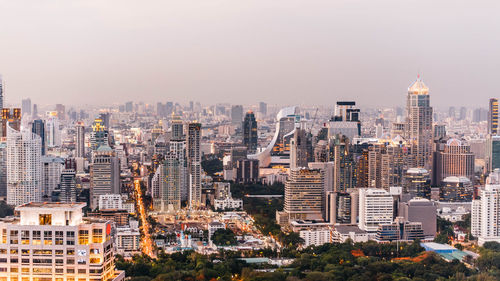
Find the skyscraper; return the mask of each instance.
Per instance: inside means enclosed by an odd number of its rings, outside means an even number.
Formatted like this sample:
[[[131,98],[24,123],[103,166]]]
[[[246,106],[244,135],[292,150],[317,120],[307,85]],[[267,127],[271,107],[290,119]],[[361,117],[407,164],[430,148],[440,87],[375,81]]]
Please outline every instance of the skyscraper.
[[[355,108],[355,101],[338,101],[336,105],[335,111],[335,115],[331,119],[329,123],[328,135],[331,136],[338,135],[336,134],[344,135],[352,140],[353,138],[361,135],[360,111],[358,108]]]
[[[95,208],[99,195],[110,194],[118,194],[120,190],[120,170],[119,161],[114,151],[108,145],[103,145],[93,152],[92,162],[90,168],[90,189],[92,202],[91,207]]]
[[[55,111],[57,112],[57,116],[59,119],[60,120],[65,120],[66,118],[66,113],[65,106],[62,104],[56,104],[56,106]]]
[[[297,128],[294,133],[293,137],[290,142],[290,168],[293,169],[303,167],[307,167],[309,162],[313,162],[313,157],[312,138],[307,130]]]
[[[494,98],[490,98],[489,102],[488,121],[488,133],[493,135],[497,135],[498,133],[499,110],[498,105],[498,99]]]
[[[201,123],[188,123],[187,148],[187,164],[189,176],[189,206],[192,208],[196,208],[201,206],[201,153],[200,147],[201,133]]]
[[[42,155],[45,155],[46,151],[46,144],[45,125],[45,121],[40,119],[36,119],[38,120],[34,120],[32,124],[32,133],[34,133],[38,135],[41,139]]]
[[[21,109],[19,108],[3,108],[2,111],[2,126],[0,134],[0,137],[6,137],[7,135],[8,128],[7,127],[9,126],[15,130],[19,131],[21,128]]]
[[[27,98],[28,99],[23,99],[22,102],[21,110],[24,115],[28,116],[32,114],[32,110],[31,99]]]
[[[163,162],[158,168],[155,175],[157,182],[154,186],[156,190],[153,191],[153,199],[154,209],[159,212],[172,211],[178,211],[181,207],[181,198],[182,178],[181,163],[174,153],[168,153]]]
[[[241,123],[243,119],[243,109],[242,105],[233,105],[231,109],[231,120],[232,124],[237,125],[241,125]]]
[[[348,138],[344,136],[338,136],[334,139],[330,139],[333,141],[333,146],[334,174],[334,183],[333,190],[337,192],[346,192],[348,188],[353,188],[355,184],[354,179],[354,170],[355,162],[354,164],[353,154],[351,150],[351,146]]]
[[[3,94],[4,88],[2,76],[0,74],[0,113],[3,109]]]
[[[0,197],[6,198],[7,194],[7,145],[6,141],[0,141]]]
[[[42,196],[50,198],[53,191],[57,189],[60,183],[61,175],[62,171],[64,168],[64,159],[50,155],[41,157],[42,167]]]
[[[391,224],[393,221],[393,212],[394,204],[392,195],[388,191],[377,188],[361,188],[359,191],[359,228],[368,232],[376,232],[380,224]]]
[[[427,169],[431,168],[433,130],[432,126],[433,114],[433,110],[430,104],[430,97],[428,88],[419,77],[408,89],[407,102],[407,119],[406,132],[405,137],[408,142],[411,149],[410,164],[413,167],[422,167]]]
[[[443,179],[450,176],[461,177],[467,177],[472,182],[474,182],[474,176],[475,156],[470,150],[470,146],[465,140],[451,139],[445,143],[441,142],[436,143],[436,150],[434,154],[432,174],[432,182],[434,186],[440,186]]]
[[[76,123],[75,128],[76,133],[75,144],[75,157],[82,158],[86,157],[85,156],[85,131],[84,122],[80,121]]]
[[[259,112],[263,115],[261,116],[266,116],[267,114],[267,104],[264,102],[260,102],[259,105]]]
[[[257,144],[258,139],[257,132],[257,122],[255,119],[254,113],[252,111],[248,111],[245,116],[243,123],[243,143],[247,148],[248,153],[255,153],[257,149]]]
[[[170,150],[176,157],[179,161],[180,169],[181,177],[180,175],[181,195],[181,201],[187,201],[189,197],[189,174],[187,169],[186,150],[186,138],[184,134],[184,125],[182,121],[179,116],[172,115],[171,133],[170,146],[169,144]]]
[[[287,214],[287,221],[290,222],[296,220],[320,220],[323,218],[324,206],[324,188],[324,171],[317,169],[299,168],[297,169],[291,169],[289,177],[285,184],[285,197],[284,210],[283,212]]]
[[[41,140],[39,136],[27,130],[20,132],[7,125],[8,134],[7,132],[7,203],[16,206],[31,202],[41,202],[42,198],[41,181],[42,177],[41,164]]]
[[[430,199],[431,191],[431,177],[429,173],[426,169],[420,168],[409,168],[406,173],[404,183],[403,185],[405,193],[411,194],[411,197],[420,197]]]
[[[58,147],[61,145],[61,134],[59,121],[58,117],[53,114],[55,112],[49,112],[48,114],[48,118],[46,121],[46,139],[47,145],[49,148]]]
[[[98,149],[101,145],[108,146],[109,146],[109,143],[108,128],[105,127],[104,124],[103,120],[99,118],[96,118],[92,126],[92,131],[90,137],[90,144],[92,151],[94,151]]]
[[[60,191],[59,198],[60,202],[65,203],[72,203],[76,202],[76,173],[74,169],[70,169],[66,168],[66,169],[62,170],[60,180],[59,189],[58,187],[59,193]]]
[[[472,201],[471,220],[471,233],[473,236],[478,238],[478,243],[481,247],[486,242],[494,241],[500,243],[500,200],[499,202],[500,194],[500,169],[495,169],[489,176],[486,181],[486,185],[480,190],[480,197]]]

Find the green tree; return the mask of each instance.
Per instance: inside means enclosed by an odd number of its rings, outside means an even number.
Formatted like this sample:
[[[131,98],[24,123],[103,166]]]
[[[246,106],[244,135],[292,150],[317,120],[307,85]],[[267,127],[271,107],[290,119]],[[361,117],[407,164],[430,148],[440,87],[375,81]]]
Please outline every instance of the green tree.
[[[237,245],[237,241],[235,235],[232,230],[228,229],[217,229],[213,234],[211,238],[214,244],[221,246]]]

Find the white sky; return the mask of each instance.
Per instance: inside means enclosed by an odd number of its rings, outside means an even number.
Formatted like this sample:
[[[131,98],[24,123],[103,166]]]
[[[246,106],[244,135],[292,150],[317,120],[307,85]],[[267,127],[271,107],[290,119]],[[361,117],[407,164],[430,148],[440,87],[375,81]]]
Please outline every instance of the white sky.
[[[177,101],[183,103],[192,100],[210,104],[224,102],[249,104],[264,101],[274,104],[331,104],[340,99],[352,99],[363,105],[404,105],[407,88],[419,72],[430,89],[433,106],[461,105],[486,106],[488,97],[499,97],[500,57],[500,1],[424,0],[331,0],[327,1],[261,0],[202,0],[198,1],[138,0],[46,0],[0,0],[0,71],[5,81],[7,102],[16,103],[29,96],[35,104],[71,104],[88,103],[101,104],[122,103],[128,100],[152,102]]]

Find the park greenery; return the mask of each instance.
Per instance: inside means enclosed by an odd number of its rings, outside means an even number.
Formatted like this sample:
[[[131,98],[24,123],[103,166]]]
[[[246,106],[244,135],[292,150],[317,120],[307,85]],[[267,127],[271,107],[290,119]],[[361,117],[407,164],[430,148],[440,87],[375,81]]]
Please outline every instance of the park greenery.
[[[235,235],[232,230],[228,229],[217,229],[213,234],[211,238],[214,244],[218,246],[228,246],[235,245],[237,244],[237,240]]]

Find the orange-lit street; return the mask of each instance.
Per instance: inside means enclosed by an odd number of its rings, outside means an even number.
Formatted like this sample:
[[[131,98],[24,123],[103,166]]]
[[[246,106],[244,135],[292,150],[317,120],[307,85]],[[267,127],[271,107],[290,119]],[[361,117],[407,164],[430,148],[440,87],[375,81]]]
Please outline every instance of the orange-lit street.
[[[150,233],[149,229],[149,225],[147,221],[147,217],[146,210],[144,206],[141,189],[140,179],[136,178],[134,181],[134,189],[136,194],[136,198],[137,202],[136,201],[137,208],[140,218],[143,237],[142,236],[141,244],[142,252],[147,255],[153,258],[156,257],[153,250],[153,244]]]

